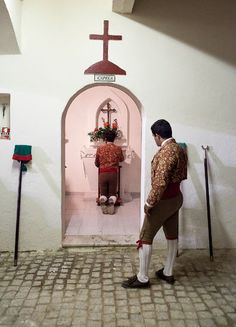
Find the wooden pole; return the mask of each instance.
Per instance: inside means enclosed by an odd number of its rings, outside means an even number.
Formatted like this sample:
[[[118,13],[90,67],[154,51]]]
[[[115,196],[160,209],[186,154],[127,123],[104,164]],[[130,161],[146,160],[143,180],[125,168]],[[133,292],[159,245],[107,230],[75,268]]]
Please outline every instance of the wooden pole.
[[[203,145],[202,148],[204,150],[205,154],[204,162],[205,180],[206,195],[207,213],[208,227],[209,245],[210,260],[213,261],[213,251],[212,238],[211,221],[210,206],[209,187],[208,180],[208,176],[207,157],[207,151],[209,148],[208,146],[204,147]]]
[[[15,241],[14,261],[14,266],[17,266],[18,254],[19,235],[20,219],[20,213],[21,199],[21,195],[22,177],[23,163],[21,160],[20,167],[19,179],[18,192],[17,207],[16,224]]]

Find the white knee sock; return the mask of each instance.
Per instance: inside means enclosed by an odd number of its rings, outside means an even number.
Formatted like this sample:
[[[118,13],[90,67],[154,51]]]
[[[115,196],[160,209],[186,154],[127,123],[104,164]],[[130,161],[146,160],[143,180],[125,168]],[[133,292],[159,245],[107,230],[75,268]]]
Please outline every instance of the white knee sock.
[[[139,281],[144,283],[148,282],[149,279],[148,274],[149,267],[151,256],[152,249],[152,245],[150,244],[143,244],[142,247],[139,248],[139,272],[137,276]]]
[[[115,196],[110,196],[109,198],[109,202],[114,203],[116,202],[117,197]]]
[[[107,197],[105,195],[101,195],[99,199],[100,203],[102,200],[102,202],[106,202],[107,201]]]
[[[175,260],[177,254],[178,244],[178,240],[176,239],[172,240],[167,240],[168,251],[165,265],[164,270],[163,272],[165,276],[172,276],[173,274],[173,268]]]

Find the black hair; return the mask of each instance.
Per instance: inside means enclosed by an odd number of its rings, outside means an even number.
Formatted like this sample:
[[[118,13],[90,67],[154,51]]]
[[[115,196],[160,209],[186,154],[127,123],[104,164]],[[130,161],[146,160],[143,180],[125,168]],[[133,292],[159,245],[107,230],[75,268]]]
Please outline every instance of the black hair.
[[[114,142],[114,141],[116,137],[116,132],[111,130],[106,130],[108,131],[105,131],[103,136],[104,140],[108,141],[109,142]]]
[[[157,134],[164,139],[166,139],[172,137],[172,129],[168,121],[167,121],[163,119],[159,119],[161,120],[157,120],[151,127],[151,130],[154,136],[155,135]]]

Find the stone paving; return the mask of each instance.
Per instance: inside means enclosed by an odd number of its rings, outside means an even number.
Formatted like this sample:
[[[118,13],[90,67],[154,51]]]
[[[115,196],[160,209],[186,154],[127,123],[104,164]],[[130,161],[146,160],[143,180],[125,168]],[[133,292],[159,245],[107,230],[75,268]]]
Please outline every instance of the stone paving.
[[[160,269],[165,261],[165,251],[154,250],[151,263],[150,274],[152,285],[150,289],[137,290],[123,289],[120,285],[123,280],[137,272],[138,258],[136,249],[132,247],[117,247],[89,248],[64,249],[54,252],[19,252],[18,267],[13,267],[13,253],[0,252],[0,327],[7,327],[55,327],[145,327],[224,326],[236,326],[236,250],[214,250],[214,262],[209,261],[208,250],[184,250],[177,259],[175,269],[176,284],[172,285],[155,279],[155,270]]]

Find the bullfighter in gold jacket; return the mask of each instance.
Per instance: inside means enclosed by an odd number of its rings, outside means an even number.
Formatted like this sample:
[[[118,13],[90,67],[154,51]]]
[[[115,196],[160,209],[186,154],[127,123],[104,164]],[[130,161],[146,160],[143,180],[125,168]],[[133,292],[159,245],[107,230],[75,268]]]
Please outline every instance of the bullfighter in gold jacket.
[[[172,138],[172,130],[170,125],[166,120],[162,119],[155,122],[151,128],[153,136],[157,145],[160,146],[160,150],[155,154],[151,164],[151,188],[144,207],[145,216],[143,225],[140,234],[140,239],[137,241],[139,253],[139,273],[123,282],[122,286],[126,288],[145,288],[150,286],[148,271],[151,257],[152,245],[153,240],[158,231],[162,227],[167,240],[168,250],[165,267],[156,272],[156,277],[166,281],[168,283],[173,284],[175,280],[173,274],[173,267],[177,252],[178,232],[178,214],[183,202],[183,196],[180,190],[180,185],[181,181],[187,178],[187,155],[185,150],[177,144],[174,138]]]

